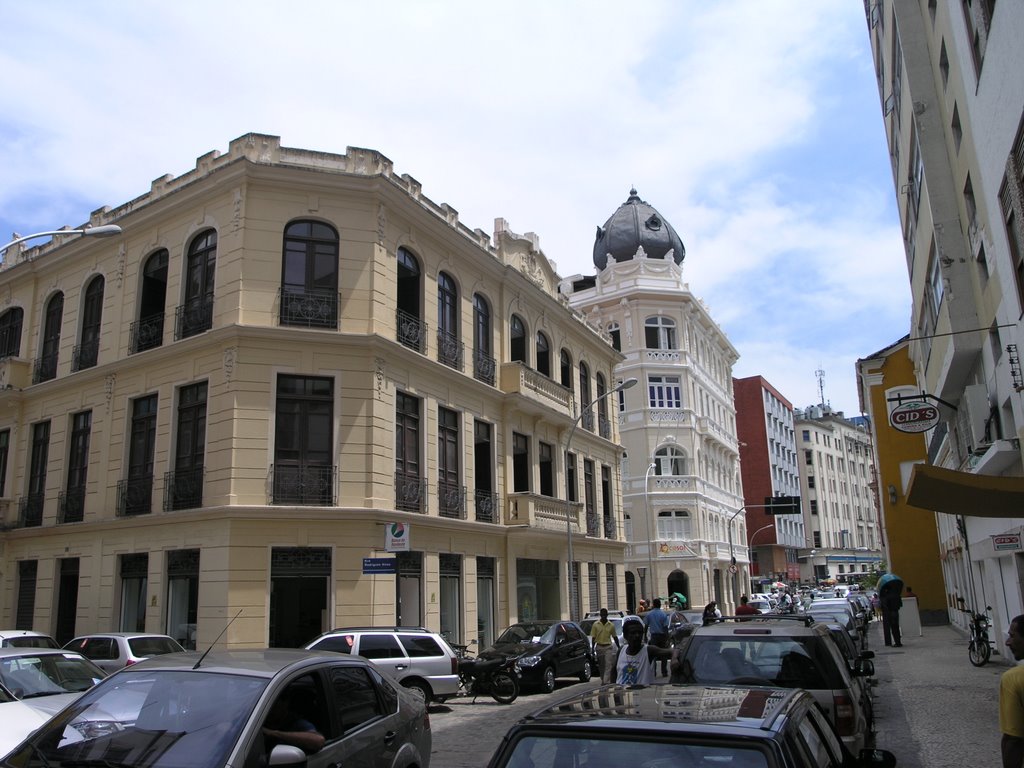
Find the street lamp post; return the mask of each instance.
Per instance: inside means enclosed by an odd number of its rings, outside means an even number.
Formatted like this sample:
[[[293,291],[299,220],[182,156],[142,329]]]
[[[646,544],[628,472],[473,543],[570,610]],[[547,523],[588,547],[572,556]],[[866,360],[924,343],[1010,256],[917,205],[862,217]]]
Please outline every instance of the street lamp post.
[[[19,236],[0,247],[0,257],[10,248],[28,240],[51,236],[65,236],[69,235],[99,237],[111,237],[122,233],[122,227],[112,224],[76,229],[55,230],[35,233],[25,236]]]
[[[565,511],[568,551],[568,606],[569,620],[573,620],[572,609],[572,599],[574,592],[573,565],[573,544],[571,520],[571,500],[566,487],[566,507]],[[635,378],[630,378],[620,383],[616,387],[594,399],[580,410],[570,430],[565,447],[565,456],[567,461],[573,437],[584,415],[594,405],[606,397],[635,386],[639,380]]]

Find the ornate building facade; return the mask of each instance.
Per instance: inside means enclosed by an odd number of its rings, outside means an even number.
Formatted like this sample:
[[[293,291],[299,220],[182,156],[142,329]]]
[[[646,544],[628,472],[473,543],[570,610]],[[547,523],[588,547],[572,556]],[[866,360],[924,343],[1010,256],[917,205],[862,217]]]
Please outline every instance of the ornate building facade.
[[[107,240],[54,241],[29,250],[9,249],[0,279],[0,625],[46,631],[63,640],[91,630],[163,631],[194,647],[210,644],[233,618],[224,639],[229,647],[296,646],[338,625],[425,625],[457,640],[488,643],[502,627],[519,619],[568,617],[624,598],[624,534],[617,427],[598,395],[614,391],[620,354],[557,293],[559,279],[533,237],[518,236],[499,218],[492,236],[461,224],[456,209],[427,199],[418,182],[376,151],[351,148],[343,155],[287,148],[274,136],[250,134],[231,142],[227,154],[209,153],[181,178],[161,177],[142,197],[92,214],[91,225],[118,223],[124,235]],[[568,465],[560,448],[574,432],[574,452]],[[581,407],[593,401],[602,418]]]

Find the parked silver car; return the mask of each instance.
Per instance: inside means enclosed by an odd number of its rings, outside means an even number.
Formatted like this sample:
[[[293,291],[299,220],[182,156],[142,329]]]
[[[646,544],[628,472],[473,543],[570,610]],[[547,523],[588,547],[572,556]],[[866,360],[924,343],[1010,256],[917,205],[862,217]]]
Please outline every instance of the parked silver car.
[[[106,677],[105,672],[80,654],[74,652],[56,649],[22,648],[0,648],[0,682],[17,698],[50,716],[58,712],[88,689]]]
[[[0,647],[22,647],[49,648],[60,649],[60,644],[50,636],[42,633],[28,630],[0,630]]]
[[[427,702],[435,701],[442,702],[456,695],[459,689],[458,660],[454,651],[441,636],[424,628],[410,627],[353,627],[336,629],[321,635],[305,646],[307,650],[332,651],[363,656],[387,672],[403,686],[420,692]]]
[[[76,637],[65,645],[65,649],[75,651],[92,660],[95,664],[109,673],[151,657],[171,653],[181,652],[185,650],[177,641],[166,635],[147,633],[113,632],[109,633],[98,633]]]
[[[6,763],[24,768],[52,768],[56,766],[115,765],[119,768],[259,768],[288,765],[304,768],[369,765],[402,768],[429,766],[431,747],[429,718],[423,700],[393,683],[363,658],[288,649],[166,654],[123,669],[90,689],[28,738],[9,755]]]

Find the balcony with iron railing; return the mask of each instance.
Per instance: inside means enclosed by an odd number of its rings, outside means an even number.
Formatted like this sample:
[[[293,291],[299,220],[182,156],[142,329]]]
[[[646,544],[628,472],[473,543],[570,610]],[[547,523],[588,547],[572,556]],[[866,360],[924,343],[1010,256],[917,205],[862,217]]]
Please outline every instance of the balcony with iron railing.
[[[204,467],[200,467],[166,472],[164,478],[164,511],[169,511],[201,508],[203,500]]]
[[[605,417],[599,417],[598,421],[599,429],[599,433],[601,437],[610,440],[612,436],[611,421]]]
[[[175,317],[175,339],[179,340],[187,338],[209,330],[212,326],[213,300],[212,296],[205,295],[198,298],[191,299],[176,308]]]
[[[445,481],[438,481],[438,490],[439,513],[441,517],[460,519],[466,519],[467,514],[467,495],[465,486]]]
[[[438,361],[447,366],[460,371],[464,371],[464,346],[457,336],[450,333],[438,330],[436,335],[437,337],[437,357]]]
[[[474,350],[473,355],[473,374],[476,379],[492,386],[495,384],[496,361],[493,357],[480,350]]]
[[[395,487],[396,509],[411,512],[426,513],[427,483],[426,479],[414,474],[402,472],[395,472]]]
[[[60,493],[58,504],[58,524],[66,523],[81,522],[84,518],[84,510],[86,491],[84,486],[70,487],[65,491]]]
[[[162,342],[165,317],[164,313],[159,313],[134,322],[130,326],[130,354],[136,353],[161,346]]]
[[[614,517],[606,515],[604,519],[604,538],[613,540],[617,538],[617,527]]]
[[[477,489],[474,492],[475,517],[476,521],[481,522],[495,523],[498,522],[498,511],[499,495],[489,490]]]
[[[336,329],[338,324],[339,306],[339,296],[336,292],[308,290],[294,287],[281,287],[279,291],[279,302],[280,308],[279,321],[282,326],[292,326],[312,328],[325,328]]]
[[[73,348],[72,364],[71,371],[75,372],[97,366],[99,343],[99,338],[85,341]]]
[[[118,480],[117,491],[117,515],[122,516],[132,516],[152,513],[152,496],[154,476],[149,474]]]
[[[335,506],[336,500],[337,466],[329,465],[298,463],[278,464],[271,465],[271,504],[278,505],[318,506]]]
[[[507,394],[517,394],[530,401],[546,407],[561,410],[568,410],[572,401],[572,392],[565,386],[531,369],[518,360],[500,365],[500,389]]]
[[[32,383],[37,384],[54,379],[56,376],[58,361],[58,354],[55,352],[39,356],[34,360],[33,367]]]
[[[402,310],[396,310],[396,329],[398,342],[422,354],[425,350],[427,327],[425,322],[419,318]]]
[[[599,529],[599,521],[596,512],[588,511],[586,514],[586,522],[587,534],[588,536],[597,537]]]
[[[45,499],[45,493],[34,493],[25,495],[19,499],[19,504],[18,527],[37,527],[42,525],[43,511]]]

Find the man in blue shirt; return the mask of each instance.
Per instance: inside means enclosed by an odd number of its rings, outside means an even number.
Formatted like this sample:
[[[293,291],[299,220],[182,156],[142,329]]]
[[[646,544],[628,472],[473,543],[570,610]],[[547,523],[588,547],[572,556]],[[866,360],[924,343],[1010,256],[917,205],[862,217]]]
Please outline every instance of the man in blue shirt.
[[[649,635],[651,645],[660,648],[669,648],[669,617],[661,608],[661,602],[659,598],[654,598],[652,608],[643,619]],[[661,675],[667,675],[668,658],[661,658]]]

